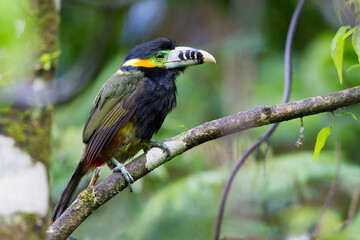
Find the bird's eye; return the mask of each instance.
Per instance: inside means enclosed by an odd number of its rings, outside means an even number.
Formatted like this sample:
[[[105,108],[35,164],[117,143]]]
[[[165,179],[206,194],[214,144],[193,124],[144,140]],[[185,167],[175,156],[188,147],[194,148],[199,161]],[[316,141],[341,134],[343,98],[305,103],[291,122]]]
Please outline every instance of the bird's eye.
[[[164,54],[161,53],[157,53],[155,56],[156,59],[158,60],[162,60],[164,58]]]

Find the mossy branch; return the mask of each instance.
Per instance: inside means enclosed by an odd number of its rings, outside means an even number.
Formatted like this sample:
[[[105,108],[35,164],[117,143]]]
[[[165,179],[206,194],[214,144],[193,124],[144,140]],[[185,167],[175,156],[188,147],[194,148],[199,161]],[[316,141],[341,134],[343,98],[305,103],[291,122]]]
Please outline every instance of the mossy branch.
[[[159,148],[153,148],[146,153],[135,159],[125,166],[135,180],[139,179],[156,168],[170,160],[176,156],[196,146],[208,141],[242,131],[248,129],[285,121],[325,112],[331,112],[339,108],[345,107],[356,104],[360,102],[360,86],[329,94],[283,104],[271,106],[264,105],[242,112],[205,123],[190,130],[184,132],[172,138],[163,141],[168,146],[171,151],[171,155],[167,158],[165,153]],[[49,239],[65,239],[90,215],[98,208],[128,186],[120,173],[115,172],[96,186],[83,191],[69,208],[49,227],[47,232]]]

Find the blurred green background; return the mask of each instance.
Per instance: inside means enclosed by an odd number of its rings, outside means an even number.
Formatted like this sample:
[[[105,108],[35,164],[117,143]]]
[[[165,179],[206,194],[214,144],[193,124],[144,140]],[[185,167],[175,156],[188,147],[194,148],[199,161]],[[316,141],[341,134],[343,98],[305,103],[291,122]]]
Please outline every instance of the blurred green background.
[[[50,172],[51,190],[51,201],[53,206],[69,178],[79,159],[82,144],[82,130],[97,92],[109,76],[119,68],[127,52],[138,43],[160,37],[166,37],[176,40],[179,44],[203,49],[213,54],[217,61],[217,65],[207,64],[189,69],[177,79],[178,93],[178,105],[170,114],[155,139],[159,140],[174,136],[184,131],[183,125],[188,129],[208,121],[264,104],[272,105],[281,103],[283,87],[283,58],[286,35],[290,20],[297,1],[292,0],[216,1],[162,0],[114,1],[81,0],[69,1],[61,1],[59,37],[61,53],[58,63],[56,81],[61,102],[55,108],[53,135],[52,167]],[[312,162],[313,150],[317,134],[321,128],[330,126],[334,120],[330,112],[304,118],[304,144],[299,150],[294,145],[299,135],[300,119],[282,123],[271,138],[269,150],[265,158],[255,159],[253,154],[237,175],[227,203],[221,235],[228,236],[263,236],[267,237],[292,236],[298,237],[310,235],[316,227],[336,170],[336,157],[340,155],[341,160],[335,193],[322,221],[320,232],[321,239],[360,239],[360,213],[357,207],[349,212],[349,208],[359,195],[360,187],[360,124],[348,115],[336,116],[336,124],[317,162]],[[235,162],[241,154],[267,130],[268,126],[236,134],[201,145],[167,163],[133,184],[134,193],[125,190],[93,214],[74,232],[73,236],[80,239],[211,239],[214,232],[215,222],[223,186]],[[294,40],[292,101],[337,91],[359,84],[359,68],[346,73],[343,86],[339,85],[336,71],[330,55],[330,47],[333,36],[341,24],[336,16],[332,0],[307,1],[301,14]],[[357,58],[348,40],[345,51],[344,70],[356,63]],[[356,105],[345,110],[353,112],[359,118],[360,106]],[[86,188],[91,175],[87,175],[79,189]],[[104,166],[100,173],[105,177],[112,173]],[[352,24],[351,16],[346,15],[342,24]],[[266,146],[262,146],[259,153],[264,153]],[[349,218],[353,221],[348,225],[344,224]]]

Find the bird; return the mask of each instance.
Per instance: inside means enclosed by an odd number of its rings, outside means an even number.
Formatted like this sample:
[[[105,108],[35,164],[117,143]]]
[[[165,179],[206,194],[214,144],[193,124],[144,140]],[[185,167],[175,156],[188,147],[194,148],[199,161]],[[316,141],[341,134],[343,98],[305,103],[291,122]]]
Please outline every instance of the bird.
[[[137,45],[128,53],[119,69],[104,83],[96,97],[83,131],[83,146],[80,159],[66,186],[56,204],[51,217],[50,224],[60,217],[67,208],[74,193],[84,175],[105,163],[114,171],[118,171],[122,173],[131,191],[131,184],[134,180],[123,164],[143,149],[145,151],[152,147],[158,147],[162,149],[169,155],[170,151],[161,141],[151,141],[152,136],[160,129],[166,116],[176,106],[176,89],[175,78],[189,66],[211,62],[216,63],[215,58],[208,52],[195,48],[178,46],[176,42],[167,38],[159,38]]]

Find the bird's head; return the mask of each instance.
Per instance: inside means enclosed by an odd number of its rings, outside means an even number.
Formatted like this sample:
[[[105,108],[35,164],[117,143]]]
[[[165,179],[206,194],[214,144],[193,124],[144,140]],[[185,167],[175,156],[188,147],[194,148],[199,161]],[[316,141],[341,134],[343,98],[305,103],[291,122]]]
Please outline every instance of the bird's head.
[[[216,62],[214,57],[206,51],[188,47],[178,47],[176,42],[172,40],[164,38],[159,38],[152,41],[146,42],[138,45],[131,50],[125,58],[123,63],[121,66],[121,70],[131,72],[138,71],[142,71],[146,73],[165,72],[171,72],[178,73],[185,69],[188,66],[196,65],[211,62]]]

